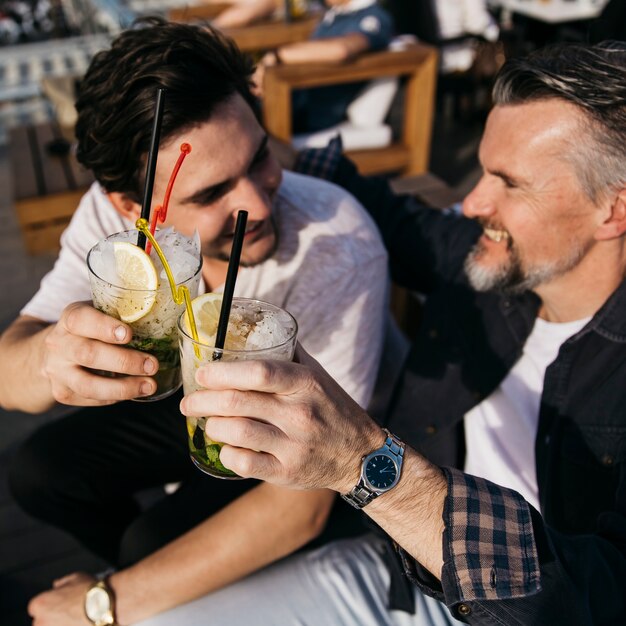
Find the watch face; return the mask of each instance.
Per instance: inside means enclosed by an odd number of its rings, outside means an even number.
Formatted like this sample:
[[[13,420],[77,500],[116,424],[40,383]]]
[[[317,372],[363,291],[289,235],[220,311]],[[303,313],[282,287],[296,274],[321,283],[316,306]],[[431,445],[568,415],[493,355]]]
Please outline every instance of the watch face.
[[[97,623],[105,619],[110,614],[111,604],[110,598],[104,589],[97,587],[92,587],[87,593],[85,600],[85,611],[87,616],[92,622]]]
[[[365,469],[365,475],[370,484],[376,489],[386,489],[393,485],[397,477],[397,468],[395,463],[389,456],[382,454],[378,454],[370,458]]]

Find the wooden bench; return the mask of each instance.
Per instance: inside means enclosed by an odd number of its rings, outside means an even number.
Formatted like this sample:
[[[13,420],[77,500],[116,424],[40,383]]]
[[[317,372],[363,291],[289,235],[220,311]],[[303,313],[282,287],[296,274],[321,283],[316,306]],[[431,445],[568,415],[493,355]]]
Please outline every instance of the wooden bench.
[[[39,125],[15,127],[9,133],[9,151],[12,174],[14,205],[23,235],[26,248],[29,254],[58,251],[61,234],[69,222],[83,194],[93,180],[92,174],[80,166],[72,154],[60,155],[52,153],[48,147],[52,141],[61,139],[61,132],[55,124],[48,123]]]

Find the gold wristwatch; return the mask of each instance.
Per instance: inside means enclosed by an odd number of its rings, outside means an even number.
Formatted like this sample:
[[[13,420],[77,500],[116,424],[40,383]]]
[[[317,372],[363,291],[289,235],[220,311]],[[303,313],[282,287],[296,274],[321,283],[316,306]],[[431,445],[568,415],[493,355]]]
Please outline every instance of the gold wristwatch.
[[[95,626],[118,626],[116,621],[115,612],[115,596],[113,591],[109,585],[106,578],[105,578],[91,585],[85,594],[84,608],[87,619]]]

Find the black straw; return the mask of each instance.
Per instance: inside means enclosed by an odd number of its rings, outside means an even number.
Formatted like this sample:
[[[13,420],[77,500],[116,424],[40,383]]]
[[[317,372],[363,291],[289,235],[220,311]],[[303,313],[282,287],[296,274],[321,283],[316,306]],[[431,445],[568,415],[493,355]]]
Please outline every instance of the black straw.
[[[240,210],[237,216],[232,248],[229,261],[222,302],[216,335],[215,348],[222,350],[225,343],[229,318],[242,249],[248,215],[248,211]],[[213,360],[219,360],[221,357],[221,352],[216,351],[213,355]]]
[[[143,200],[141,212],[141,217],[150,222],[150,213],[154,182],[158,153],[163,114],[165,99],[165,90],[159,87],[157,94],[151,140],[148,156]],[[137,241],[137,245],[143,249],[146,247],[146,237],[143,232],[139,232]]]

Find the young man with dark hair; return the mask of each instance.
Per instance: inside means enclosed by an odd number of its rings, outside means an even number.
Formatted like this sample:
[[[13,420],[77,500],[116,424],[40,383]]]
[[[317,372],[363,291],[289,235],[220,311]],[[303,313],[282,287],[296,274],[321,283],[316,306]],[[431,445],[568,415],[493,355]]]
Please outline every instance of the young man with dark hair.
[[[166,224],[187,235],[198,232],[203,260],[202,277],[206,291],[222,290],[238,210],[247,209],[249,216],[235,295],[264,299],[289,310],[298,319],[300,339],[364,407],[370,399],[381,349],[385,314],[386,255],[374,225],[357,202],[337,186],[281,170],[270,152],[249,87],[253,67],[232,42],[212,29],[153,20],[120,34],[110,49],[97,54],[81,83],[77,104],[78,159],[95,173],[97,181],[84,196],[63,238],[59,259],[37,293],[0,340],[0,401],[3,406],[39,413],[58,402],[87,408],[40,428],[19,450],[10,473],[11,489],[26,511],[73,534],[94,552],[120,569],[100,584],[85,574],[66,577],[30,604],[31,615],[48,623],[66,626],[85,623],[83,601],[89,587],[99,598],[97,623],[131,623],[231,583],[307,544],[322,533],[334,502],[333,493],[323,489],[302,493],[251,481],[220,481],[203,476],[189,460],[185,422],[178,409],[180,393],[159,402],[133,403],[126,401],[154,392],[155,358],[124,346],[131,340],[131,328],[86,304],[90,296],[85,259],[89,248],[106,235],[132,227],[139,214],[157,87],[166,88],[166,99],[152,206],[162,198],[182,141],[192,146],[173,188]],[[142,514],[134,497],[139,490],[178,481],[181,488]],[[93,370],[113,371],[118,377],[98,376]]]

